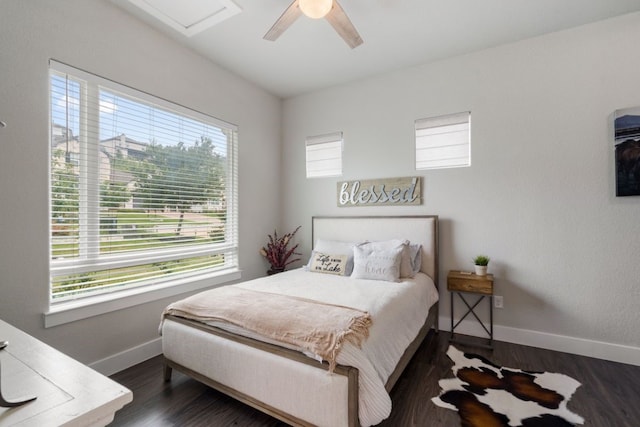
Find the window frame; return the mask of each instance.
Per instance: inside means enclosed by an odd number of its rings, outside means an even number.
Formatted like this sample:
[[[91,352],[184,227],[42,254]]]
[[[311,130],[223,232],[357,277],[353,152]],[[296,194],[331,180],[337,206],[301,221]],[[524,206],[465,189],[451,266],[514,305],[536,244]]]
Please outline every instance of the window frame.
[[[213,255],[214,246],[219,246],[216,252],[229,252],[230,263],[223,268],[216,270],[182,275],[152,284],[158,279],[150,279],[149,283],[104,293],[96,292],[73,299],[54,301],[51,285],[53,277],[62,275],[73,265],[78,266],[86,262],[82,260],[53,260],[51,242],[49,246],[49,308],[45,315],[45,328],[175,295],[233,281],[240,279],[238,221],[238,130],[237,126],[164,99],[118,83],[51,59],[48,75],[49,107],[51,109],[52,79],[54,75],[66,74],[81,81],[88,82],[86,89],[89,94],[93,91],[94,111],[90,111],[91,107],[86,99],[81,100],[80,108],[86,108],[85,116],[93,115],[96,125],[99,106],[97,93],[102,88],[178,114],[186,118],[198,120],[220,129],[223,133],[230,132],[227,141],[225,185],[226,206],[225,239],[220,245],[214,242],[202,246],[201,251],[207,255]],[[89,203],[94,202],[100,198],[99,178],[95,176],[82,176],[83,173],[97,175],[98,173],[80,170],[80,180],[91,180],[94,188],[85,195]],[[182,252],[182,248],[175,248],[164,251],[141,251],[135,254],[140,258],[152,253],[152,262],[156,262],[156,258],[175,258],[175,252]],[[93,227],[100,230],[99,217],[100,202],[92,212],[85,213],[87,223],[79,222],[80,227]],[[102,255],[101,259],[127,264],[132,252],[113,255]],[[51,169],[54,154],[51,133],[48,145],[49,151],[49,164]],[[48,187],[49,191],[49,218],[51,218],[53,188],[50,180]],[[53,114],[50,110],[48,121],[50,132],[53,126]],[[52,222],[49,221],[49,238],[52,239]],[[192,245],[190,254],[198,252]],[[81,152],[80,163],[86,155]],[[100,144],[99,135],[94,143]],[[86,122],[79,126],[89,126]]]

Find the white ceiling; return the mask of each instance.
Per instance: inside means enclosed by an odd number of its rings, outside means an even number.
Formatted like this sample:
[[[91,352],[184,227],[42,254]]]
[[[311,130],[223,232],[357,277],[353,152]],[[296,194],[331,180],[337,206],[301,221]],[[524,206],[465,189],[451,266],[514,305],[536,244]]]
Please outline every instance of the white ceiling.
[[[640,10],[640,0],[340,0],[341,5],[364,40],[364,44],[351,50],[325,19],[315,20],[302,16],[275,42],[263,40],[263,36],[293,0],[232,0],[242,11],[203,29],[189,37],[127,0],[110,0],[140,19],[225,68],[284,98],[387,72],[479,50]],[[189,11],[207,10],[207,1],[222,7],[231,0],[135,0],[163,6],[180,4],[174,20],[183,21],[187,15],[192,23],[198,21]]]

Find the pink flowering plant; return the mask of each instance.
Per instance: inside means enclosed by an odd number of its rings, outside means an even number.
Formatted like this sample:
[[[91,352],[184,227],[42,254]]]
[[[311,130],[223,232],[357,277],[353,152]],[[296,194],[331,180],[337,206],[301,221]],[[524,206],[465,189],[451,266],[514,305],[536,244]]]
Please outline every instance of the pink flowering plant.
[[[295,244],[293,247],[289,248],[289,244],[301,226],[299,226],[292,232],[278,237],[277,231],[274,230],[273,235],[268,235],[269,241],[266,246],[261,248],[260,254],[265,257],[271,266],[270,270],[268,272],[269,274],[273,274],[284,271],[287,265],[300,260],[300,258],[290,259],[293,255],[302,255],[296,251],[298,244]]]

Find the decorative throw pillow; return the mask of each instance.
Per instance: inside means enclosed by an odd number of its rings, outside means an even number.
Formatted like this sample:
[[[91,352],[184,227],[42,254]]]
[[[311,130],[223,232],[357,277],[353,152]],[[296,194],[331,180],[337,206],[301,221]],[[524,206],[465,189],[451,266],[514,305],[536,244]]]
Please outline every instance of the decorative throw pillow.
[[[394,248],[385,250],[377,250],[366,244],[354,247],[354,268],[351,277],[363,279],[380,280],[396,282],[399,281],[401,256],[403,249],[403,244]]]
[[[310,261],[309,270],[310,272],[314,272],[332,274],[344,276],[346,273],[346,268],[348,260],[350,256],[345,254],[339,255],[326,254],[324,253],[313,251]]]
[[[335,255],[346,255],[348,256],[345,268],[345,275],[347,276],[351,275],[353,268],[353,248],[358,244],[353,242],[326,240],[318,239],[313,249],[312,254],[306,266],[306,270],[310,271],[313,258],[313,252],[318,252]]]
[[[368,247],[374,250],[381,251],[389,250],[403,245],[403,251],[401,256],[400,271],[400,278],[413,278],[418,271],[420,271],[421,265],[421,244],[410,244],[409,240],[393,239],[392,240],[368,242],[364,243],[362,246],[366,245]]]

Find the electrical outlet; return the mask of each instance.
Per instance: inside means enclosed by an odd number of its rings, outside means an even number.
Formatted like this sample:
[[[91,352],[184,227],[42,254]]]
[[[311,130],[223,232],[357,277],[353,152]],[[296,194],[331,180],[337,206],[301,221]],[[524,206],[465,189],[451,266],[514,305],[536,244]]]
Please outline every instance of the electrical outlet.
[[[493,297],[494,303],[494,307],[496,308],[500,308],[500,309],[504,308],[504,305],[503,296],[495,296]]]

